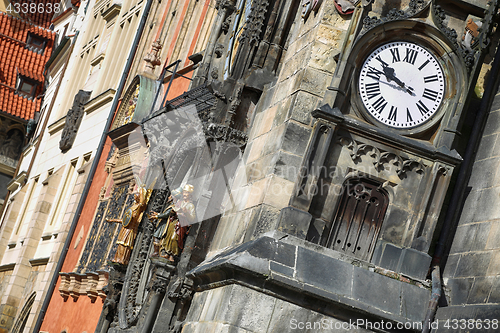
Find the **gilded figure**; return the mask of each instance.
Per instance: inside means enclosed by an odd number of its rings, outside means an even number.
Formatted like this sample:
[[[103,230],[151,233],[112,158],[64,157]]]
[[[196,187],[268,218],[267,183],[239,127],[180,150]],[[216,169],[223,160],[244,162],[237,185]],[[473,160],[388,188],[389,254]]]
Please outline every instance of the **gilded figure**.
[[[143,213],[147,206],[147,202],[149,195],[148,191],[145,186],[141,186],[138,193],[134,195],[135,202],[133,205],[126,209],[122,219],[112,219],[106,218],[107,223],[108,222],[122,223],[122,228],[119,233],[117,240],[118,247],[112,262],[124,265],[128,264],[133,247],[135,238],[137,233],[138,226],[141,220]]]
[[[188,184],[183,187],[173,191],[168,200],[167,207],[162,213],[152,212],[149,217],[151,222],[156,221],[156,230],[154,234],[154,251],[152,256],[160,256],[167,259],[171,262],[175,262],[175,257],[178,257],[184,248],[184,240],[189,230],[189,226],[195,221],[196,217],[195,207],[192,201],[192,194],[194,187]]]

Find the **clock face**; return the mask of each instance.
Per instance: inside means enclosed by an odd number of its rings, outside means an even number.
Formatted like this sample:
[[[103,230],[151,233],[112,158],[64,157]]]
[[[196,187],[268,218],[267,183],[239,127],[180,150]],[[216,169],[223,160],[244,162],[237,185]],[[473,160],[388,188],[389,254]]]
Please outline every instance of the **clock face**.
[[[364,62],[360,71],[358,84],[359,94],[364,105],[369,114],[380,122],[388,126],[399,129],[406,129],[418,126],[429,120],[438,110],[442,103],[445,90],[444,73],[437,59],[426,49],[414,43],[401,41],[384,44],[371,52]]]

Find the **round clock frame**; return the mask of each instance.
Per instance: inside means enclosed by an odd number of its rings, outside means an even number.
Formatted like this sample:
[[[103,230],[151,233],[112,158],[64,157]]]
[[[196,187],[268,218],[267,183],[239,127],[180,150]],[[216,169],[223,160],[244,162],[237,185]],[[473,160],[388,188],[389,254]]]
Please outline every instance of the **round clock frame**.
[[[425,48],[415,43],[406,41],[394,41],[379,46],[369,53],[362,66],[357,77],[357,86],[359,95],[368,115],[375,120],[389,127],[397,129],[410,129],[421,125],[432,119],[440,107],[443,100],[445,88],[445,79],[443,69],[434,55]]]
[[[463,61],[456,53],[453,45],[447,41],[439,30],[422,22],[407,20],[398,20],[378,26],[366,32],[357,39],[346,64],[350,79],[345,83],[345,87],[351,93],[347,94],[352,111],[356,116],[378,127],[390,129],[402,135],[431,137],[430,131],[436,129],[442,131],[444,127],[437,127],[441,123],[448,123],[454,115],[456,107],[464,102],[462,92],[466,90],[467,75]],[[379,84],[380,94],[376,94],[377,88],[375,84],[369,85],[367,90],[366,84],[374,83],[378,80],[368,78],[368,66],[372,66],[380,77]],[[380,114],[380,107],[386,102],[379,100],[382,95],[387,103]],[[415,56],[414,52],[418,52],[414,64],[410,64]],[[395,54],[393,59],[392,52],[399,52],[399,58]],[[423,68],[419,70],[428,59],[430,61]],[[396,122],[394,120],[395,108],[397,108]],[[385,64],[376,59],[379,55]]]

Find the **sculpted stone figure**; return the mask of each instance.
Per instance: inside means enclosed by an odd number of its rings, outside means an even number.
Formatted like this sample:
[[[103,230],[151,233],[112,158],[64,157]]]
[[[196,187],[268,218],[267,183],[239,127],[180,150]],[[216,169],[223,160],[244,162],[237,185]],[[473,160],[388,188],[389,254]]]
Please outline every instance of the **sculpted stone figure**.
[[[132,251],[137,229],[147,205],[147,199],[148,191],[143,185],[139,189],[139,193],[134,196],[136,202],[126,210],[122,219],[112,219],[106,218],[106,221],[111,222],[119,222],[123,225],[118,236],[117,241],[118,247],[112,262],[124,265],[127,265]]]
[[[6,140],[5,140],[1,146],[0,151],[0,155],[2,155],[12,159],[17,159],[21,150],[23,141],[22,133],[18,130],[14,130],[14,131],[10,137]]]
[[[195,206],[192,202],[191,196],[194,189],[193,185],[185,185],[184,187],[173,192],[168,201],[167,206],[163,213],[152,212],[149,217],[152,223],[154,220],[158,221],[154,235],[154,252],[151,256],[161,256],[174,263],[176,257],[180,255],[184,246],[184,239],[188,232],[190,224],[194,222],[196,218]],[[178,200],[174,205],[172,196],[178,198],[182,195],[182,200]]]

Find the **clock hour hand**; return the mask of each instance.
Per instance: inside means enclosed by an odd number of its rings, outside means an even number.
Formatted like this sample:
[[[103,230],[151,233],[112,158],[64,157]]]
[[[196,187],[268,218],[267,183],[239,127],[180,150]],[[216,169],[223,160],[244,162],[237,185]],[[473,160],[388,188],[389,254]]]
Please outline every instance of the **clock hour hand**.
[[[393,81],[401,87],[405,89],[405,91],[409,93],[411,95],[413,95],[413,88],[405,85],[405,83],[404,83],[395,76],[395,71],[393,68],[386,66],[383,69],[384,75],[387,77],[388,81]]]
[[[383,75],[386,76],[388,82],[393,81],[411,95],[415,95],[413,93],[413,88],[410,87],[405,85],[404,83],[394,76],[394,69],[387,66],[384,67],[383,71],[381,71],[371,66],[370,65],[370,70],[372,71]]]

